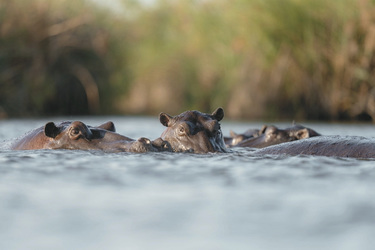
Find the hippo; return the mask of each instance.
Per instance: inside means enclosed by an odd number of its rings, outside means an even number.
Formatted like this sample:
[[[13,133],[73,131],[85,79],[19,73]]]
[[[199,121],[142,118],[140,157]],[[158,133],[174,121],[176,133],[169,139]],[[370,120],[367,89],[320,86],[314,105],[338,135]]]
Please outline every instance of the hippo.
[[[260,130],[258,129],[249,129],[243,133],[242,134],[238,134],[231,130],[230,133],[230,137],[224,137],[224,140],[227,147],[229,147],[234,146],[243,141],[248,139],[257,137],[263,134],[265,130],[267,127],[265,124]]]
[[[222,133],[219,121],[223,120],[224,114],[224,110],[221,108],[217,108],[212,114],[202,113],[198,111],[187,111],[176,116],[172,116],[163,112],[159,116],[160,123],[167,127],[161,136],[161,139],[168,142],[174,152],[208,153],[213,152],[227,152]]]
[[[312,155],[323,156],[338,157],[361,158],[375,158],[375,138],[368,138],[357,136],[321,136],[317,137],[276,145],[261,149],[256,150],[254,154],[261,155],[273,154],[282,155]]]
[[[262,148],[282,143],[303,139],[317,136],[321,135],[315,131],[311,129],[298,124],[294,124],[293,126],[285,129],[280,129],[275,126],[264,126],[258,131],[254,130],[250,132],[244,134],[236,135],[228,146],[243,147]]]
[[[143,137],[136,140],[130,138],[119,134],[115,132],[115,127],[113,122],[108,122],[96,127],[88,126],[80,121],[64,121],[57,125],[55,123],[51,122],[46,123],[45,125],[34,130],[10,144],[10,149],[15,150],[53,149],[68,149],[91,150],[100,150],[108,152],[142,152],[171,151],[169,144],[160,138],[153,141]]]

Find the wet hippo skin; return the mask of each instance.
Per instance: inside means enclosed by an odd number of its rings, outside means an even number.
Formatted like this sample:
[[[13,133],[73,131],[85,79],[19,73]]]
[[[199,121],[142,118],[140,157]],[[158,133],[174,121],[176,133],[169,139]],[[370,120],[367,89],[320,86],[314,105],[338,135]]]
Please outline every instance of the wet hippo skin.
[[[280,144],[257,150],[255,154],[262,155],[270,154],[299,155],[314,155],[325,156],[340,157],[363,158],[375,158],[375,138],[368,138],[357,136],[321,136],[287,143]]]
[[[130,138],[119,134],[115,132],[115,127],[112,122],[108,122],[96,127],[88,126],[82,122],[78,121],[70,122],[68,120],[57,125],[51,121],[44,126],[36,129],[16,140],[11,144],[10,149],[17,150],[50,149],[68,149],[91,150],[102,150],[108,152],[121,152],[126,151],[130,152],[169,151],[171,150],[168,143],[160,139],[158,139],[153,142],[146,138],[140,138],[136,140]]]
[[[187,111],[175,116],[164,113],[159,114],[159,119],[162,124],[167,127],[160,137],[164,140],[168,141],[171,147],[174,152],[189,152],[198,153],[221,152],[226,152],[226,147],[224,141],[219,121],[223,120],[224,114],[223,108],[218,108],[211,114],[204,113],[197,111]]]
[[[259,130],[250,130],[242,134],[238,134],[232,133],[232,141],[227,140],[227,146],[232,147],[243,147],[262,148],[282,143],[318,136],[321,135],[315,131],[311,129],[298,124],[291,127],[283,129],[280,129],[275,126],[264,126]]]
[[[263,134],[265,130],[268,127],[265,125],[260,129],[249,129],[243,133],[241,134],[235,133],[235,132],[231,130],[230,132],[230,136],[228,137],[224,137],[224,140],[227,147],[229,147],[234,146],[243,141],[248,139],[257,137],[262,134]]]

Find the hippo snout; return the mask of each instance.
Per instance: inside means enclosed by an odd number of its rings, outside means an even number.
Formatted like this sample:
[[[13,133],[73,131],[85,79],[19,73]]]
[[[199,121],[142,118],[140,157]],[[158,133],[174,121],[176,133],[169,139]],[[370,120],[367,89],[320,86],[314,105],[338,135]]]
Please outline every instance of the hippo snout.
[[[156,148],[157,151],[163,151],[172,152],[172,148],[169,142],[164,140],[159,137],[159,138],[155,139],[157,140],[152,141],[152,145]]]
[[[137,140],[137,141],[146,145],[150,145],[151,144],[151,140],[147,138],[143,137],[142,137]]]
[[[156,139],[157,140],[151,141],[150,139],[143,137],[142,137],[131,143],[131,147],[130,145],[129,150],[131,152],[141,152],[139,153],[148,152],[155,152],[168,151],[172,151],[170,144],[166,141],[165,141],[160,138]]]
[[[161,149],[162,147],[163,151],[167,151],[172,152],[172,148],[169,142],[165,141],[163,141]]]
[[[148,138],[142,137],[131,143],[131,145],[129,149],[130,152],[137,152],[141,153],[146,152],[153,152],[155,151],[152,146],[151,142]]]

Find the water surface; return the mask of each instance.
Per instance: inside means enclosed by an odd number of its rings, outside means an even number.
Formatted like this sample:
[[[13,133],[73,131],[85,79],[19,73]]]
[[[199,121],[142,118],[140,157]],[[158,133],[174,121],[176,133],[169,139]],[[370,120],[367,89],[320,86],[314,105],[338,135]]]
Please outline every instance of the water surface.
[[[106,153],[95,151],[44,150],[26,151],[0,150],[0,249],[184,249],[373,249],[373,236],[375,232],[375,161],[311,156],[254,156],[252,150],[238,149],[231,153],[202,155],[162,153],[135,154],[131,153]],[[114,121],[118,132],[134,139],[143,136],[156,139],[164,129],[155,118],[123,117],[106,117],[92,118],[84,117],[79,119],[90,125],[97,125],[109,120]],[[16,137],[49,121],[60,122],[63,118],[0,121],[0,141]],[[372,125],[306,124],[325,135],[334,134],[375,137],[375,130]],[[231,128],[237,132],[242,132],[249,128],[259,128],[263,123],[247,123],[225,122],[221,125],[226,136]],[[283,127],[290,124],[275,124]]]

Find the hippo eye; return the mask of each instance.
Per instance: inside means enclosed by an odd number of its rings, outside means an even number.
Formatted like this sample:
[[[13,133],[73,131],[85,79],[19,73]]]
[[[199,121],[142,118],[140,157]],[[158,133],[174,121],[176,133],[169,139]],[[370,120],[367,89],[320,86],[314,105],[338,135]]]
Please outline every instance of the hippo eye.
[[[80,134],[80,130],[76,128],[72,128],[70,131],[70,136],[72,136],[74,138],[78,139]]]
[[[180,135],[185,133],[185,128],[181,126],[178,131]]]

